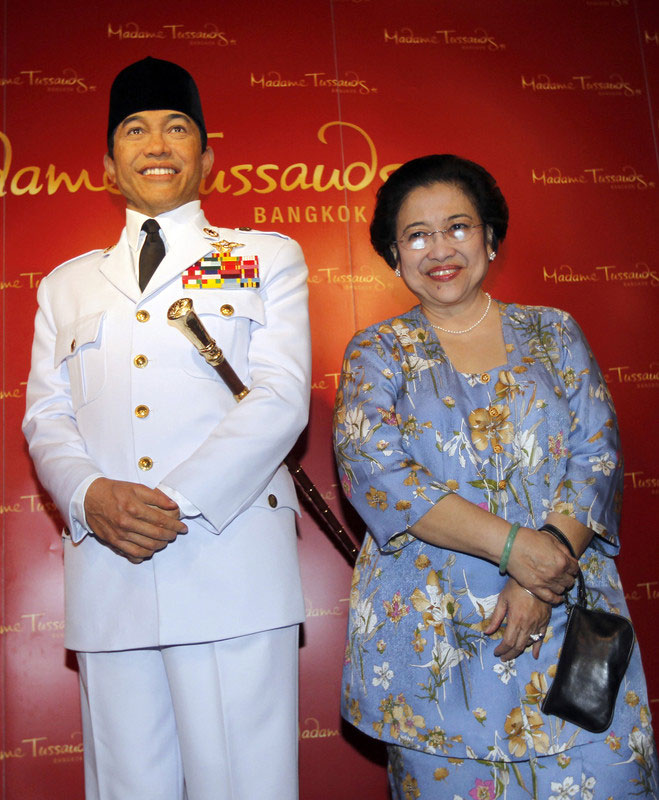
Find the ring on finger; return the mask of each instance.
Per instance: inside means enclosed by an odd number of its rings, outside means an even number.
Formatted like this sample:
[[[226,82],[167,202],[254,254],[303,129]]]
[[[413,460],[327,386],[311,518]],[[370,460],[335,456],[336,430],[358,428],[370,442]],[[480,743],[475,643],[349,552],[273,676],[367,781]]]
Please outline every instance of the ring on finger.
[[[545,634],[543,633],[533,633],[529,635],[529,637],[534,643],[540,641],[544,638]]]

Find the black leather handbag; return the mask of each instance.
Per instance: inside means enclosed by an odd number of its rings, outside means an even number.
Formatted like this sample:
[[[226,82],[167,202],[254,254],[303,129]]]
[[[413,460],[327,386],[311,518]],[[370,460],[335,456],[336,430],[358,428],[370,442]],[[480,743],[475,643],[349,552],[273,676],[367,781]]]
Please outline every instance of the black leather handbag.
[[[605,730],[611,723],[618,691],[631,657],[635,639],[633,628],[629,620],[617,614],[587,608],[584,577],[579,569],[578,578],[578,596],[576,604],[570,604],[567,591],[564,597],[568,618],[567,626],[555,676],[541,706],[543,713],[554,715],[589,731],[599,733]],[[563,543],[575,557],[573,549],[566,536],[555,527],[547,524],[539,529],[546,531]]]

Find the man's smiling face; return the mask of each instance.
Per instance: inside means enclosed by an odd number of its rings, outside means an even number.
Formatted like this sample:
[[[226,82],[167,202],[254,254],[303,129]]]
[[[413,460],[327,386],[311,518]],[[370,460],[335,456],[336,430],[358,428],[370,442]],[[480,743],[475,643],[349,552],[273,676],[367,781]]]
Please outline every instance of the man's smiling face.
[[[109,176],[126,200],[128,207],[152,217],[198,199],[201,180],[209,174],[213,163],[213,152],[209,147],[202,154],[200,133],[196,124],[185,114],[171,110],[148,110],[131,115],[124,119],[114,132],[113,156],[105,155],[104,166]]]

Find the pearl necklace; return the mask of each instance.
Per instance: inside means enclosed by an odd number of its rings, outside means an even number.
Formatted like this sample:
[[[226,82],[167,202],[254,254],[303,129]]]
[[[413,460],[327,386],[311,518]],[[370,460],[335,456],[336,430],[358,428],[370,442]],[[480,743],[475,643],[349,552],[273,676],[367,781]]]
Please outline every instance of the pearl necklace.
[[[458,335],[464,334],[472,330],[482,323],[486,317],[490,309],[492,301],[491,295],[487,292],[484,292],[488,299],[487,305],[485,310],[481,317],[473,324],[467,328],[462,330],[450,330],[436,324],[430,323],[433,328],[448,333]]]

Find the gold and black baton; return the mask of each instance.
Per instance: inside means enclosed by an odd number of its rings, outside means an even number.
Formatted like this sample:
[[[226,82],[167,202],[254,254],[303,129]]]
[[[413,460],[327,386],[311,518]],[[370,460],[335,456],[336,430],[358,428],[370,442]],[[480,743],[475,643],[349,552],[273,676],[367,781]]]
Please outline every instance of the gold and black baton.
[[[221,350],[209,334],[194,310],[192,299],[182,298],[172,304],[167,313],[168,320],[190,340],[209,365],[213,367],[239,403],[250,391],[235,372],[224,356]],[[354,565],[359,549],[342,526],[297,460],[290,453],[283,461],[303,493],[320,515],[329,537],[343,552],[350,563]]]

